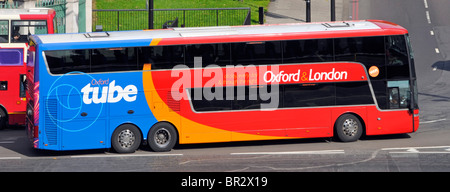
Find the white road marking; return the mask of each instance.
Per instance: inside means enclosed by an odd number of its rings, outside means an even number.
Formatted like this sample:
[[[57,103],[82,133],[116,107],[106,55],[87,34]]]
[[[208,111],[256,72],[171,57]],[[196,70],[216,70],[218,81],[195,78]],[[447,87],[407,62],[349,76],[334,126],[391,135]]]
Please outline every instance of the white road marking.
[[[430,35],[434,36],[435,34],[433,30],[431,30],[430,33]]]
[[[183,156],[183,154],[129,154],[127,155],[123,154],[111,155],[108,154],[104,155],[81,155],[71,156],[71,158],[102,158],[119,157],[156,157],[173,156]]]
[[[15,141],[0,141],[0,144],[10,144],[15,143]]]
[[[420,124],[425,124],[434,123],[442,121],[446,121],[448,119],[443,118],[445,119],[439,119],[435,120],[427,121],[420,122]]]
[[[429,146],[427,147],[412,147],[392,148],[384,148],[381,150],[390,151],[389,154],[450,154],[450,146]],[[419,150],[424,150],[422,149],[426,149],[429,151],[421,151]],[[400,151],[397,150],[402,150]]]
[[[426,11],[426,17],[429,24],[431,24],[431,20],[430,16],[429,11]]]
[[[230,155],[291,155],[310,154],[343,154],[345,153],[344,150],[323,150],[319,151],[296,151],[278,152],[254,152],[236,153],[230,153]]]
[[[380,150],[403,150],[418,149],[433,149],[446,148],[450,148],[450,146],[428,146],[426,147],[407,147],[391,148],[383,148]]]
[[[417,149],[413,148],[409,149],[406,151],[409,152],[415,153],[419,152]]]
[[[427,0],[424,0],[425,9],[426,7],[428,10],[428,4]]]
[[[413,153],[418,154],[450,154],[450,151],[444,152],[446,151],[442,151],[436,152],[438,151],[426,152],[411,152],[405,151],[407,152],[390,152],[388,153],[397,154],[409,154]]]
[[[436,53],[438,53],[439,55],[440,51],[439,48],[435,48]]]
[[[0,157],[0,160],[10,160],[17,159],[21,159],[21,157]]]

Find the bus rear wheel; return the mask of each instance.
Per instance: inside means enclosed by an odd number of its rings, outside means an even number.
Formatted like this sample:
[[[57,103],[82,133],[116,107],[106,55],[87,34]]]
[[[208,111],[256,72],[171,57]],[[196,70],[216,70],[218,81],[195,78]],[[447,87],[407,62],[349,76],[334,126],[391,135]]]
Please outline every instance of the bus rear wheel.
[[[357,116],[350,114],[344,114],[338,118],[335,124],[335,131],[338,139],[343,142],[350,142],[357,141],[361,136],[363,131],[363,127],[361,122]]]
[[[139,130],[136,126],[128,124],[124,124],[124,125],[119,126],[113,133],[111,140],[111,144],[114,150],[118,153],[132,153],[136,151],[140,145],[141,143],[142,138],[141,134]]]
[[[148,143],[151,149],[156,152],[161,152],[170,151],[175,145],[178,139],[177,132],[175,127],[169,123],[165,122],[160,122],[152,127],[149,132],[148,135]]]
[[[0,130],[5,129],[7,124],[7,118],[6,111],[4,111],[0,106]]]

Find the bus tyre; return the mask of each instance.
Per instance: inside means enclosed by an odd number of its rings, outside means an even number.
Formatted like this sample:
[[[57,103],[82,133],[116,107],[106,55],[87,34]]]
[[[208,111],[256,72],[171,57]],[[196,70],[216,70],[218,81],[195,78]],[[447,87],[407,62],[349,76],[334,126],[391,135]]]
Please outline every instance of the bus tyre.
[[[142,138],[141,134],[139,130],[136,126],[128,124],[124,124],[124,125],[119,126],[113,133],[111,140],[111,144],[114,150],[118,153],[132,153],[136,151],[140,145],[141,143]]]
[[[361,123],[359,119],[355,115],[349,114],[344,114],[338,118],[335,124],[335,131],[338,139],[343,142],[351,142],[356,141],[361,137],[363,130],[362,124]]]
[[[1,108],[0,109],[0,130],[1,130],[6,128],[7,120],[6,112]]]
[[[174,126],[169,123],[163,122],[162,122],[153,126],[150,130],[148,134],[148,143],[151,149],[156,152],[161,152],[170,151],[175,145],[177,141],[177,132]]]

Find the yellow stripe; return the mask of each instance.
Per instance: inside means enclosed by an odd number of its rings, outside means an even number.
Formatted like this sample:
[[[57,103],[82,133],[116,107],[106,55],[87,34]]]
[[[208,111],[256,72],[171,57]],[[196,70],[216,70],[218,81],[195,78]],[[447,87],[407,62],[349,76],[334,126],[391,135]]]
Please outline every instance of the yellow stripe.
[[[26,114],[26,112],[8,112],[8,114],[11,114],[9,115],[14,114]]]
[[[150,46],[155,46],[159,44],[159,42],[163,39],[161,38],[155,38],[154,40],[153,38],[150,44]]]

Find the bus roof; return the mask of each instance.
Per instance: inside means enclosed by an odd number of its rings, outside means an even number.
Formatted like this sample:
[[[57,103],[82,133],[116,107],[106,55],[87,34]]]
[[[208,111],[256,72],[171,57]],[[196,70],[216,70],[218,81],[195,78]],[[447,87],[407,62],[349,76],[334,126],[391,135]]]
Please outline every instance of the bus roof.
[[[368,36],[399,35],[408,33],[406,29],[396,24],[384,21],[374,20],[366,20],[362,21],[328,22],[261,25],[233,26],[205,27],[183,28],[177,28],[153,30],[119,31],[64,34],[40,35],[35,35],[31,38],[44,49],[66,49],[112,47],[142,46],[157,45],[193,44],[212,43],[239,42],[302,39],[329,38]]]
[[[29,9],[2,9],[0,16],[0,18],[4,18],[17,15],[44,15],[48,14],[54,10],[50,8],[31,8]]]
[[[28,9],[2,9],[0,12],[0,19],[4,19],[9,20],[9,19],[16,20],[29,20],[42,19],[47,17],[47,15],[53,15],[56,13],[54,9],[48,8],[32,8]],[[30,19],[34,17],[38,17],[34,19]]]

